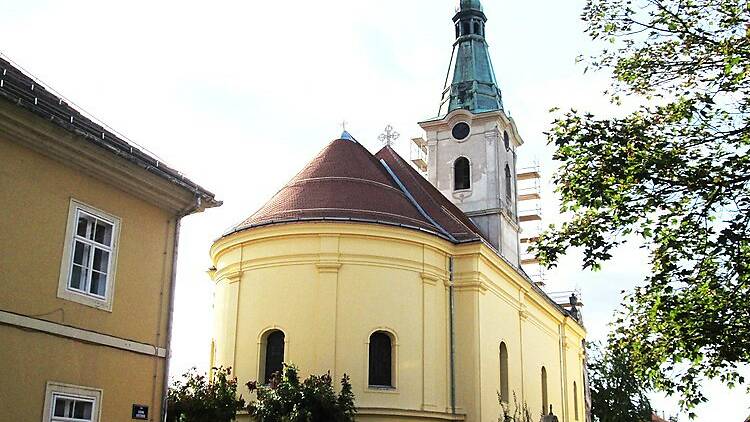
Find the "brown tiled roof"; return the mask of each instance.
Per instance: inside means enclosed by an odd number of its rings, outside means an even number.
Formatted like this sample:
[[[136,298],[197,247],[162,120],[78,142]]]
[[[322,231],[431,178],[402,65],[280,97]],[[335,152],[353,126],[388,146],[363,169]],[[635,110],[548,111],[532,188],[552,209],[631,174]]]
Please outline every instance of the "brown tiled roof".
[[[359,143],[348,140],[339,139],[332,142],[268,202],[259,210],[234,228],[233,232],[263,225],[312,220],[355,221],[402,226],[440,234],[440,230],[426,218],[402,191],[381,163]]]
[[[206,207],[215,207],[221,205],[221,201],[216,200],[214,194],[187,178],[181,173],[125,139],[118,134],[88,117],[72,106],[65,100],[46,88],[11,62],[0,57],[0,98],[10,102],[35,114],[70,132],[83,137],[92,143],[117,156],[122,157],[135,164],[202,198]]]
[[[301,221],[351,221],[400,226],[429,232],[456,243],[481,240],[481,234],[473,222],[389,146],[373,155],[356,141],[339,139],[332,142],[269,201],[254,214],[236,226],[227,234],[260,226]]]
[[[421,175],[396,152],[390,146],[386,146],[374,155],[379,159],[383,160],[396,175],[401,182],[427,214],[442,228],[449,233],[458,241],[470,241],[479,240],[482,236],[475,224],[454,204],[446,198],[443,194]]]

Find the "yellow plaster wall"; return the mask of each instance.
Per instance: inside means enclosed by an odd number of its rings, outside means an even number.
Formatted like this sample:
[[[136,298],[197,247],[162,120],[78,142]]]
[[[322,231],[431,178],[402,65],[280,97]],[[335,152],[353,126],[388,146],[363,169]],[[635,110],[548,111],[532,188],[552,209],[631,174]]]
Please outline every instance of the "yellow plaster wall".
[[[167,306],[162,306],[160,294],[163,285],[168,293],[168,278],[171,262],[174,221],[167,212],[88,175],[2,138],[0,133],[0,204],[0,248],[3,252],[0,256],[0,309],[26,315],[35,315],[51,321],[151,344],[156,343],[156,332],[166,330]],[[121,223],[113,308],[111,313],[57,298],[57,293],[69,207],[71,197],[121,218]],[[166,340],[163,335],[158,344],[163,348]]]
[[[567,400],[561,387],[572,382],[563,372],[560,329],[570,326],[565,335],[579,342],[584,330],[564,316],[490,250],[479,244],[456,246],[429,235],[409,230],[367,224],[297,223],[248,230],[217,241],[212,248],[212,257],[216,266],[215,343],[214,365],[233,366],[241,383],[259,377],[262,332],[276,327],[286,333],[286,362],[299,365],[303,376],[329,371],[337,378],[346,373],[351,376],[358,406],[387,413],[362,415],[361,420],[402,420],[401,412],[409,412],[409,420],[444,420],[450,411],[449,331],[448,312],[449,256],[454,256],[454,281],[456,288],[456,409],[469,421],[496,420],[499,415],[499,343],[505,340],[509,354],[509,386],[522,403],[525,399],[538,418],[541,410],[540,366],[548,368],[548,396],[562,422],[568,420],[561,403]],[[375,391],[366,386],[368,336],[377,329],[392,332],[397,340],[395,390]]]
[[[36,332],[24,331],[10,326],[0,325],[0,408],[3,421],[34,422],[43,420],[42,416],[47,381],[103,389],[101,421],[131,421],[132,404],[148,405],[152,420],[158,420],[161,409],[160,402],[164,360],[147,356]]]
[[[87,174],[84,169],[73,168],[5,139],[0,132],[0,249],[0,304],[1,310],[165,348],[170,276],[175,219],[168,212]],[[154,381],[158,399],[162,386],[161,366],[163,359],[76,342],[39,333],[0,326],[0,370],[3,381],[0,386],[4,391],[0,403],[18,403],[20,408],[33,412],[41,412],[46,379],[84,386],[96,386],[104,389],[105,414],[109,415],[109,405],[118,407],[112,412],[127,412],[129,418],[105,417],[101,420],[130,420],[130,404],[139,402],[150,403]],[[69,207],[71,197],[119,217],[121,222],[112,313],[58,298],[57,294]],[[152,405],[151,412],[158,419],[158,405]],[[31,420],[24,416],[8,420]]]

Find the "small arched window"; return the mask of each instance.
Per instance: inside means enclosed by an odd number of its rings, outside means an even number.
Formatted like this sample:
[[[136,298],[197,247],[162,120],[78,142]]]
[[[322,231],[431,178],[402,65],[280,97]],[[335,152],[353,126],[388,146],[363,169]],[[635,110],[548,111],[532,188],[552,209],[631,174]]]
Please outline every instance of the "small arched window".
[[[548,407],[549,407],[548,397],[547,384],[547,372],[545,367],[543,366],[541,370],[541,377],[542,399],[542,414],[547,415],[549,411]]]
[[[506,164],[505,167],[505,193],[507,198],[509,202],[512,200],[512,178],[510,168],[508,164]]]
[[[501,342],[499,351],[500,371],[500,398],[503,403],[509,403],[509,387],[508,380],[509,376],[508,371],[508,354],[506,344],[503,342]]]
[[[574,380],[573,385],[573,389],[574,409],[574,414],[575,420],[579,420],[578,398],[577,385],[577,384]]]
[[[504,131],[503,137],[504,145],[506,149],[507,150],[505,151],[510,150],[510,141],[509,136],[507,131]]]
[[[368,385],[376,387],[393,387],[392,376],[393,371],[392,368],[393,364],[392,355],[392,341],[391,337],[388,333],[381,331],[377,331],[370,336],[369,343],[369,370]]]
[[[460,37],[460,27],[458,23],[455,26],[455,30],[456,38]]]
[[[470,164],[469,160],[465,157],[459,157],[454,164],[454,190],[461,190],[470,189],[471,185],[470,172]]]
[[[470,34],[471,29],[470,24],[471,23],[467,21],[463,21],[465,22],[462,22],[462,35],[466,35]]]
[[[481,24],[477,21],[475,21],[473,27],[474,25],[474,29],[473,33],[479,35],[481,35]]]
[[[263,376],[264,383],[268,384],[275,373],[280,373],[283,369],[285,342],[285,336],[283,332],[279,330],[273,330],[266,334],[265,343],[264,371]]]

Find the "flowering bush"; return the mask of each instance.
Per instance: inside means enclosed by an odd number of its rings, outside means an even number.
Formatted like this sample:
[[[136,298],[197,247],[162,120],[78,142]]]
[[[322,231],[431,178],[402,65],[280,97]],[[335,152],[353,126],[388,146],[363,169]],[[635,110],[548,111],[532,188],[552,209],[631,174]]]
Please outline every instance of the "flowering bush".
[[[213,368],[213,374],[209,377],[199,374],[194,367],[183,375],[182,380],[175,381],[168,391],[167,422],[229,422],[235,419],[237,411],[244,408],[245,402],[241,396],[237,399],[237,380],[231,374],[231,368],[220,368]]]
[[[277,374],[273,376],[269,385],[260,385],[254,381],[247,383],[248,388],[257,395],[257,400],[250,403],[248,407],[248,412],[262,422],[353,422],[356,409],[354,402],[355,399],[348,376],[344,375],[341,381],[341,392],[337,395],[334,390],[330,373],[320,376],[312,375],[301,383],[297,367],[289,365],[284,365],[283,374]]]

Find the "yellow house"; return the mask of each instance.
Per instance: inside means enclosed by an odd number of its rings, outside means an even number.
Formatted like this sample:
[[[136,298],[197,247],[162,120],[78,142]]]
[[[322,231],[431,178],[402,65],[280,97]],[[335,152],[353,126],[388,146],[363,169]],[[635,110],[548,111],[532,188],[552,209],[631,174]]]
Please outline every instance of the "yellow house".
[[[161,420],[166,381],[175,281],[175,259],[181,217],[222,204],[209,192],[74,109],[9,62],[0,58],[0,272],[0,421],[100,421]]]
[[[503,407],[527,404],[534,421],[553,413],[563,422],[586,421],[583,328],[574,302],[571,310],[556,303],[521,270],[516,154],[523,142],[513,120],[506,115],[485,40],[485,15],[479,0],[461,0],[453,20],[456,34],[451,69],[438,116],[420,124],[426,135],[413,141],[428,157],[413,162],[422,174],[387,145],[373,156],[347,132],[332,142],[262,208],[216,241],[210,251],[214,266],[210,273],[216,285],[214,337],[210,364],[232,367],[240,381],[266,380],[286,362],[296,364],[303,374],[330,372],[336,378],[351,375],[360,421],[497,421]]]

